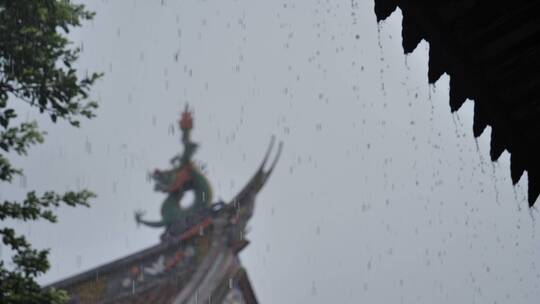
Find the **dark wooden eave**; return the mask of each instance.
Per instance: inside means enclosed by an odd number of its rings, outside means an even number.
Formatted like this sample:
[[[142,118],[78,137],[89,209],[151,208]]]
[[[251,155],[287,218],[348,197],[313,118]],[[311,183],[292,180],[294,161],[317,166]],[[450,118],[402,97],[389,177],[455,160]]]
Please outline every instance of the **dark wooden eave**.
[[[404,53],[411,53],[422,39],[430,43],[428,81],[433,84],[446,72],[450,77],[450,106],[452,111],[457,111],[467,98],[475,101],[473,131],[475,137],[479,137],[487,126],[491,127],[491,141],[490,154],[492,161],[496,161],[506,149],[511,155],[511,180],[516,185],[526,169],[528,177],[528,196],[529,206],[533,206],[540,193],[540,13],[540,1],[515,0],[511,1],[463,0],[446,1],[422,0],[375,0],[375,13],[379,22],[387,18],[398,6],[403,14],[402,29]]]

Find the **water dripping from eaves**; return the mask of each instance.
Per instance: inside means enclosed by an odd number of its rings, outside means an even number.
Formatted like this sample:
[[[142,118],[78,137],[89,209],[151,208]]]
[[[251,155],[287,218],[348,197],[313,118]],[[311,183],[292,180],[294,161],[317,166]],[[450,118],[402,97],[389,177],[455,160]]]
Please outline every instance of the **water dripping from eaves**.
[[[517,186],[517,183],[515,186],[514,184],[512,188],[513,192],[514,200],[516,204],[517,210],[517,211],[521,211],[520,201],[518,197],[517,188],[516,190]]]
[[[377,35],[379,51],[381,65],[380,70],[380,74],[381,92],[383,96],[386,96],[386,92],[384,82],[384,68],[383,66],[384,62],[384,58],[383,47],[381,39],[381,22],[377,22],[377,31],[378,31]]]
[[[533,212],[537,212],[538,214],[538,211],[535,206],[532,207],[528,208],[528,212],[531,219],[532,228],[532,236],[531,236],[534,240],[536,237],[536,220],[535,216]]]
[[[405,54],[404,57],[404,65],[407,71],[410,71],[410,65],[409,67],[408,62],[409,54]],[[408,79],[408,76],[407,77]]]
[[[491,177],[493,181],[494,190],[495,194],[495,198],[497,205],[501,206],[500,205],[500,194],[497,186],[498,182],[498,180],[496,172],[495,162],[491,162],[492,172]]]
[[[454,131],[457,139],[458,138],[459,140],[460,136],[458,126],[456,119],[459,119],[458,115],[457,117],[457,112],[452,112],[452,120],[454,127]]]
[[[480,149],[478,142],[478,138],[476,137],[474,137],[475,144],[477,153],[479,158],[480,164],[481,173],[485,174],[484,167],[485,161]]]
[[[432,98],[432,90],[434,94],[435,93],[436,87],[435,88],[435,83],[428,85],[428,99],[430,103],[431,108],[430,111],[430,122],[432,123],[434,119],[434,106]]]

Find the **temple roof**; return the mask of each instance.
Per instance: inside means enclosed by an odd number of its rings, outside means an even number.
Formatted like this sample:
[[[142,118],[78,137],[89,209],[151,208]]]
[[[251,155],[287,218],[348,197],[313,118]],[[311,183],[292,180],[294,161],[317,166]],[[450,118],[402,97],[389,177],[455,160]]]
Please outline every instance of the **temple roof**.
[[[436,82],[444,72],[450,76],[450,106],[452,111],[457,111],[467,98],[474,100],[474,119],[473,132],[475,137],[479,137],[487,126],[491,126],[491,142],[490,155],[492,160],[496,161],[505,149],[511,154],[511,175],[513,183],[517,183],[526,169],[528,177],[528,195],[529,205],[533,206],[540,193],[540,139],[540,75],[540,19],[537,12],[540,8],[540,2],[523,0],[505,1],[470,0],[443,1],[421,0],[375,0],[375,11],[378,21],[384,20],[399,6],[403,15],[402,27],[403,45],[405,53],[411,53],[423,38],[430,43],[428,79],[430,83]]]
[[[245,228],[254,211],[256,196],[268,179],[279,157],[281,144],[273,161],[267,170],[265,167],[274,141],[273,141],[260,167],[242,190],[228,203],[214,203],[209,209],[203,210],[192,218],[191,224],[175,228],[174,234],[166,230],[159,244],[47,286],[66,290],[70,297],[69,303],[77,304],[94,303],[228,303],[254,304],[258,303],[246,273],[237,254],[249,244],[245,237]]]

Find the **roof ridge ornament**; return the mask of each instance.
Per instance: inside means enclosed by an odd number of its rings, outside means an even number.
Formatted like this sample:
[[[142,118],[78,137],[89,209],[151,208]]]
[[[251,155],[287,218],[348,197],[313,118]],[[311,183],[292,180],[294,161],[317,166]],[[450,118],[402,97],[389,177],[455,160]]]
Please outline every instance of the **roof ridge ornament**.
[[[171,159],[172,168],[165,170],[155,169],[151,176],[155,183],[155,190],[167,193],[167,197],[162,204],[161,211],[161,220],[155,221],[147,221],[142,218],[144,213],[141,211],[135,211],[135,219],[137,223],[152,227],[162,227],[169,228],[174,223],[180,221],[185,221],[198,211],[206,209],[209,207],[212,201],[212,191],[210,183],[207,178],[193,162],[192,158],[199,145],[191,140],[191,131],[193,128],[193,116],[187,104],[181,115],[179,122],[179,126],[182,132],[182,143],[184,147],[182,154],[176,156]],[[194,199],[192,204],[188,207],[181,206],[180,202],[187,191],[194,191]]]
[[[264,185],[275,167],[280,156],[283,145],[281,141],[273,160],[267,168],[267,163],[275,143],[275,136],[272,136],[271,141],[261,164],[256,172],[243,189],[227,204],[222,202],[212,203],[213,195],[211,185],[204,173],[193,163],[192,158],[199,145],[191,140],[191,132],[194,125],[193,112],[187,103],[177,124],[182,132],[181,138],[184,149],[182,154],[176,156],[171,159],[172,168],[165,170],[155,169],[151,176],[155,183],[155,190],[168,194],[161,206],[161,219],[157,221],[150,221],[143,219],[144,211],[140,210],[135,212],[135,220],[138,225],[142,224],[151,227],[164,227],[166,232],[162,235],[162,239],[184,239],[191,236],[191,228],[202,225],[207,226],[212,223],[211,218],[218,213],[241,209],[249,210],[240,222],[246,221],[251,217],[255,196]],[[194,195],[193,203],[186,207],[179,204],[187,191],[193,191]]]

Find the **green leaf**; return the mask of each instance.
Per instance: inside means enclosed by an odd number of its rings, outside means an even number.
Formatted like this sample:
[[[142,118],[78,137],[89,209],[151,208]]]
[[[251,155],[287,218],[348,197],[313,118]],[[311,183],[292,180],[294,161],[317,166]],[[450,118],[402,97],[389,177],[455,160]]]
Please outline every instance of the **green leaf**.
[[[12,166],[10,161],[11,153],[25,156],[32,146],[43,142],[45,132],[39,130],[36,122],[15,121],[20,105],[8,107],[8,103],[24,103],[42,113],[47,113],[53,122],[64,121],[75,127],[80,126],[79,118],[84,117],[89,119],[94,117],[97,104],[88,100],[92,87],[102,74],[81,73],[74,67],[81,51],[71,43],[66,34],[75,27],[81,26],[82,22],[93,18],[94,13],[87,11],[83,5],[75,4],[68,0],[14,0],[0,2],[0,63],[2,72],[0,74],[0,182],[10,183],[15,175],[23,175],[21,170]],[[6,266],[5,259],[0,259],[0,303],[20,304],[33,303],[64,303],[69,299],[66,292],[53,289],[42,289],[35,280],[49,268],[48,249],[34,249],[28,241],[15,230],[6,226],[13,220],[30,221],[43,220],[56,223],[56,209],[63,205],[75,206],[88,206],[90,201],[95,195],[88,191],[60,193],[50,191],[39,195],[32,191],[28,192],[23,200],[7,200],[0,203],[0,219],[2,223],[0,233],[1,241],[14,253],[11,257],[14,267]]]

